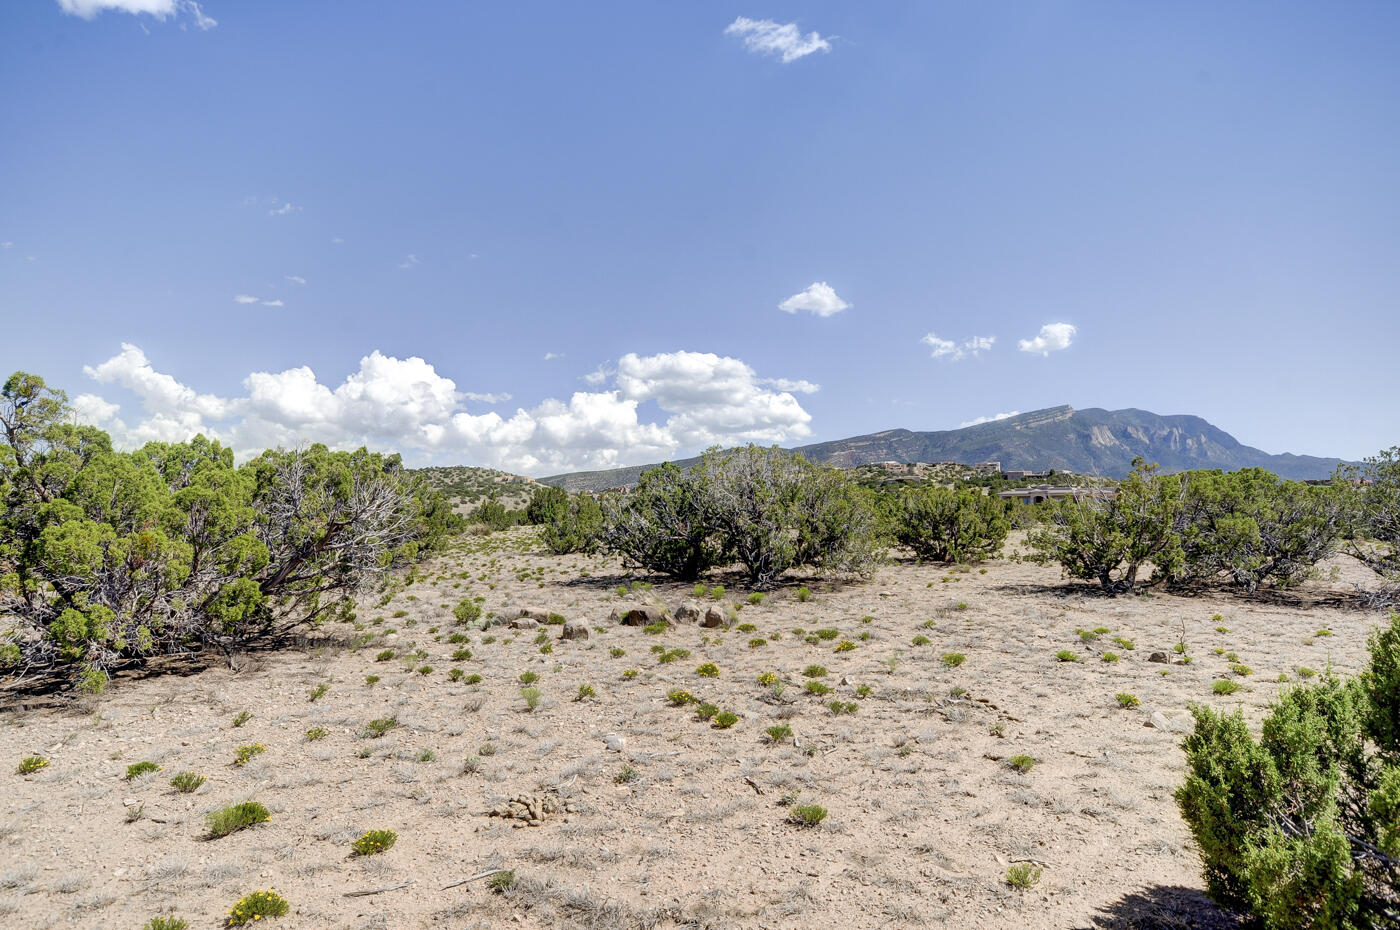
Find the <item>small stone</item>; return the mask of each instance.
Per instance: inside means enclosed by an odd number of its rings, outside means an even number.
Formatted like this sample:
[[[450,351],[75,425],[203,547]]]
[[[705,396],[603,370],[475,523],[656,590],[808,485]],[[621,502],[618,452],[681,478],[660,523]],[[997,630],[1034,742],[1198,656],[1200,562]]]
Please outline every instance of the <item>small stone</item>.
[[[692,601],[687,601],[678,606],[674,612],[677,622],[688,623],[698,623],[702,617],[702,612],[700,606]]]
[[[608,750],[620,752],[624,750],[626,745],[625,737],[616,733],[608,733],[603,736],[603,741]]]
[[[508,622],[509,627],[513,629],[528,630],[536,629],[539,625],[537,621],[528,617],[518,617]]]
[[[569,621],[564,624],[562,632],[562,638],[566,640],[589,640],[590,632],[587,624],[577,621]]]
[[[726,622],[726,618],[724,613],[719,607],[711,606],[706,611],[703,618],[700,622],[701,626],[707,628],[718,628],[724,626]]]
[[[1150,654],[1147,662],[1163,664],[1168,664],[1170,660],[1166,653],[1158,651]]]

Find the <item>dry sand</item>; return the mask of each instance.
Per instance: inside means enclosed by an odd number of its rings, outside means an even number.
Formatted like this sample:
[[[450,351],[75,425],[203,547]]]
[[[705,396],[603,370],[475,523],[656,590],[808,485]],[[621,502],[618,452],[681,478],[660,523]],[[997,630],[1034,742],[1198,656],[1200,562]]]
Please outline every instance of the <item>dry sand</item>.
[[[937,566],[895,563],[864,584],[797,578],[737,615],[756,632],[681,625],[660,636],[607,622],[613,608],[646,599],[613,591],[631,576],[609,558],[541,554],[529,529],[470,539],[462,550],[433,562],[389,603],[367,598],[358,620],[374,643],[348,649],[354,629],[338,625],[304,648],[248,655],[186,674],[119,679],[104,697],[60,702],[9,697],[0,719],[0,927],[137,928],[155,914],[180,913],[194,929],[220,926],[228,907],[251,890],[275,888],[293,907],[273,928],[610,927],[1231,927],[1202,894],[1197,855],[1171,796],[1183,777],[1182,733],[1146,725],[1155,711],[1181,727],[1188,702],[1243,709],[1253,723],[1300,666],[1354,673],[1365,659],[1366,632],[1385,617],[1343,606],[1360,569],[1339,559],[1340,579],[1253,601],[1226,594],[1105,598],[1047,568],[1007,559],[955,574]],[[469,630],[470,644],[451,644],[452,604],[468,593],[484,596],[487,612],[518,606],[547,608],[591,627],[588,641],[559,641],[559,626],[546,626],[553,654],[541,654],[536,631]],[[205,838],[204,815],[215,807],[255,799],[273,811],[271,821],[214,841]],[[556,798],[568,807],[533,827],[485,813],[522,793]],[[716,729],[665,698],[678,687],[741,717],[731,729]],[[349,843],[365,829],[394,829],[399,841],[385,854],[355,859]],[[826,806],[830,816],[814,830],[787,824],[784,799]],[[1009,865],[1024,859],[1045,865],[1039,885],[1021,892],[1004,883]],[[516,886],[496,894],[483,879],[446,889],[447,884],[497,867],[515,870]],[[804,667],[822,664],[834,693],[822,699],[803,692]],[[167,782],[184,769],[209,777],[196,794],[177,794]],[[1180,640],[1183,624],[1192,664],[1148,662]],[[691,597],[690,585],[657,583],[650,593],[672,606]],[[541,706],[526,710],[518,675],[538,673]],[[378,740],[362,736],[368,720],[394,716],[401,725]],[[12,773],[21,757],[39,753],[52,765],[26,778]],[[794,629],[838,628],[841,638],[810,644]],[[231,764],[237,745],[267,745],[247,766]],[[797,739],[768,745],[764,729],[788,723]],[[145,759],[162,769],[128,783],[126,766]],[[756,681],[775,671],[789,684],[779,698]],[[690,657],[660,664],[653,645],[690,650]],[[1234,653],[1253,673],[1241,678],[1215,649]],[[450,668],[484,676],[479,686],[449,681]],[[1215,679],[1240,681],[1238,694],[1214,696]],[[747,595],[737,576],[727,576],[729,604]],[[1006,761],[1022,753],[1037,761],[1024,775]],[[855,714],[832,714],[831,698],[859,705]],[[1142,706],[1120,709],[1115,694],[1136,694]],[[703,661],[720,667],[717,679],[695,673]],[[1112,630],[1087,644],[1076,630]],[[591,684],[597,697],[575,700],[580,684]],[[957,668],[940,658],[951,651],[967,655]],[[1081,662],[1057,662],[1056,651],[1071,650]],[[345,895],[412,882],[377,895]]]

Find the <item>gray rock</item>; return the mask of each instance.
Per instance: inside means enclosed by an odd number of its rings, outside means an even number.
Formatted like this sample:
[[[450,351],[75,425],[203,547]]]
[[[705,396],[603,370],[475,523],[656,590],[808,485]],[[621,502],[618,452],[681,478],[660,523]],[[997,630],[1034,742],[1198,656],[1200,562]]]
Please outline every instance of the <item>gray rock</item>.
[[[706,611],[700,625],[707,628],[716,628],[724,626],[727,621],[725,614],[721,609],[715,606],[711,606]]]
[[[1187,714],[1177,713],[1169,715],[1161,711],[1153,711],[1143,726],[1155,728],[1165,732],[1180,733],[1188,733],[1192,728],[1191,717]]]
[[[675,618],[677,622],[686,623],[696,623],[700,621],[702,617],[701,607],[692,601],[686,601],[677,607],[674,612]]]
[[[562,638],[566,640],[589,640],[590,632],[587,624],[577,621],[568,621],[563,625]]]
[[[539,624],[535,619],[521,616],[509,621],[508,626],[513,629],[529,630],[538,628]]]
[[[645,605],[637,605],[628,607],[614,609],[609,616],[612,622],[630,626],[647,626],[660,621],[672,622],[672,618],[664,609]]]
[[[1147,661],[1152,663],[1169,664],[1170,660],[1166,653],[1158,651],[1150,654]]]
[[[626,742],[625,737],[619,734],[609,732],[602,737],[604,744],[608,750],[620,752],[624,750],[626,746]]]
[[[502,620],[509,621],[524,618],[532,619],[539,623],[546,623],[553,612],[543,608],[533,607],[522,607],[518,608],[508,608],[499,615]]]

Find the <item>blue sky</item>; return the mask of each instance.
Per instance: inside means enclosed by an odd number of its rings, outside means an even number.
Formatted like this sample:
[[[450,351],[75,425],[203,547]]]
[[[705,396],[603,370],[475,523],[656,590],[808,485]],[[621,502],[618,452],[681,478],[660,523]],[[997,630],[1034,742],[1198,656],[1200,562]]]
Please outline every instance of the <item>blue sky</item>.
[[[411,462],[490,464],[534,474],[657,460],[725,441],[805,443],[895,427],[930,430],[1061,403],[1197,414],[1264,450],[1359,457],[1400,442],[1395,362],[1400,325],[1400,7],[1392,3],[510,3],[211,0],[12,0],[0,13],[0,369],[40,372],[125,444],[208,431],[244,450],[310,440],[400,448]]]

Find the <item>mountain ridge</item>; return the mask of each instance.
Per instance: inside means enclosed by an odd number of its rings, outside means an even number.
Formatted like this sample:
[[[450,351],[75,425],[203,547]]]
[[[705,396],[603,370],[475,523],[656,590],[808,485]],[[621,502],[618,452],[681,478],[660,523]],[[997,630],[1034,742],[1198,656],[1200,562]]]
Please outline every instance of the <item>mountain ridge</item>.
[[[1164,472],[1204,469],[1265,468],[1286,479],[1317,479],[1329,477],[1344,460],[1337,458],[1270,453],[1245,445],[1201,417],[1187,414],[1163,415],[1135,408],[1112,410],[1059,405],[952,430],[916,431],[899,428],[794,447],[812,461],[843,468],[882,462],[1000,462],[1003,470],[1046,471],[1051,469],[1116,478],[1126,476],[1135,457],[1158,463]],[[601,471],[567,473],[543,478],[539,481],[573,490],[603,490],[634,485],[642,471],[655,465],[641,465]],[[676,461],[687,468],[700,459],[694,457]]]

